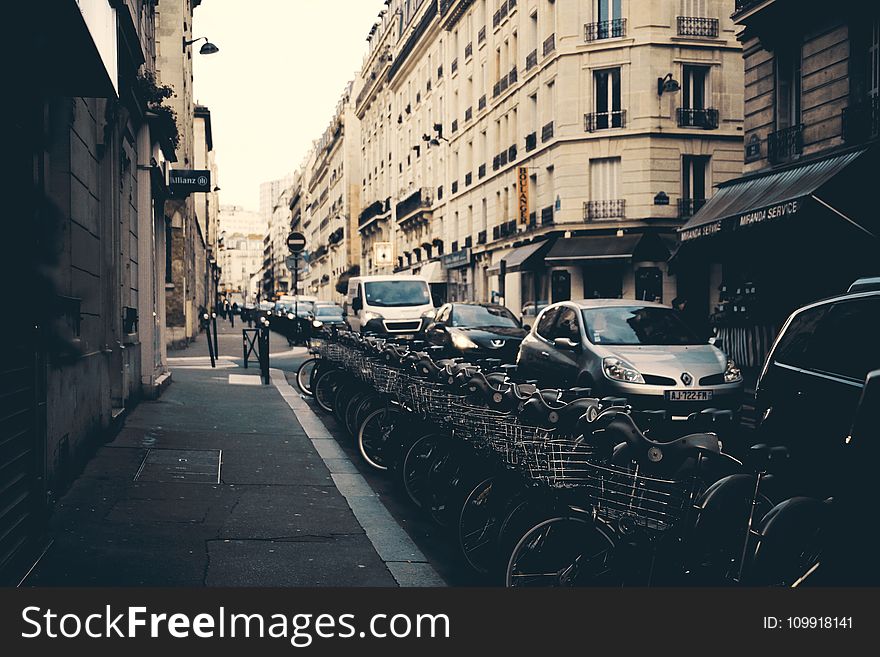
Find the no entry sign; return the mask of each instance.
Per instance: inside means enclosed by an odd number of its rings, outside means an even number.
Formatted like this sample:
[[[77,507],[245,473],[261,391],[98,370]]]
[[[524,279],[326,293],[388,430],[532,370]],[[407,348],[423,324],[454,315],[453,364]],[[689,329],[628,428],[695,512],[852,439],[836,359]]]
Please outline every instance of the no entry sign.
[[[305,248],[306,242],[305,236],[301,233],[297,232],[291,232],[287,239],[287,243],[289,250],[293,253],[299,253]]]

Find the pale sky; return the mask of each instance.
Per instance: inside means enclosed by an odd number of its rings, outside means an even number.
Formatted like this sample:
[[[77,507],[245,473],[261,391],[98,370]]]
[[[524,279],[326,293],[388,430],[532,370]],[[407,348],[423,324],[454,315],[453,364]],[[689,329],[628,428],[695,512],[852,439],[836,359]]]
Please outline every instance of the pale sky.
[[[198,49],[205,41],[193,44],[195,101],[210,107],[215,155],[219,169],[220,203],[240,205],[250,210],[259,210],[259,183],[283,177],[297,169],[311,144],[323,134],[333,115],[344,88],[359,69],[367,48],[366,36],[384,5],[383,0],[205,0],[194,11],[193,38],[205,36],[221,50],[213,55],[198,55]]]

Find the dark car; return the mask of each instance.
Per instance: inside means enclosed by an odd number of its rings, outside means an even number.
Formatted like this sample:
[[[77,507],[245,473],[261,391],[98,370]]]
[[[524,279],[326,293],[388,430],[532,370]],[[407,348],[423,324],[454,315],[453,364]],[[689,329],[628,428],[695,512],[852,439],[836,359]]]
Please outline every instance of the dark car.
[[[509,310],[501,305],[457,302],[446,304],[439,309],[434,319],[425,327],[425,338],[429,343],[447,348],[449,352],[471,358],[498,358],[505,362],[512,363],[515,359],[520,343],[527,333]]]
[[[845,294],[809,305],[794,312],[784,325],[766,361],[757,385],[756,404],[759,420],[759,439],[763,442],[785,445],[790,449],[792,466],[789,470],[806,493],[825,495],[845,473],[837,471],[840,446],[844,444],[869,371],[880,369],[880,290]]]
[[[522,342],[517,362],[521,374],[553,387],[578,385],[591,388],[596,395],[625,397],[632,406],[641,409],[666,409],[675,418],[682,418],[708,408],[724,409],[736,412],[740,408],[743,379],[735,363],[720,350],[700,340],[682,321],[673,309],[657,303],[616,299],[592,299],[554,303],[542,311],[530,333]]]
[[[341,305],[333,304],[328,304],[322,303],[314,305],[313,314],[313,319],[312,323],[315,328],[321,328],[322,326],[345,325],[344,316],[344,310]]]

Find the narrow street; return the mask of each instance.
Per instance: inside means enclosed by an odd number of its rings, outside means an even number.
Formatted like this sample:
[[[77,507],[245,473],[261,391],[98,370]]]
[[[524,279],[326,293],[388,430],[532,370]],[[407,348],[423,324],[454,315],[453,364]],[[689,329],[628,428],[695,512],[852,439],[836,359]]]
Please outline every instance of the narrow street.
[[[445,577],[454,578],[449,556],[433,546],[430,527],[398,507],[379,478],[361,475],[347,446],[341,449],[331,436],[335,428],[320,423],[287,382],[306,353],[304,348],[289,348],[279,335],[271,334],[273,385],[261,386],[256,368],[241,368],[241,327],[219,321],[220,360],[211,370],[204,334],[189,349],[170,353],[173,383],[159,401],[141,403],[114,440],[102,446],[56,507],[50,529],[51,545],[24,582],[24,586],[443,586]]]

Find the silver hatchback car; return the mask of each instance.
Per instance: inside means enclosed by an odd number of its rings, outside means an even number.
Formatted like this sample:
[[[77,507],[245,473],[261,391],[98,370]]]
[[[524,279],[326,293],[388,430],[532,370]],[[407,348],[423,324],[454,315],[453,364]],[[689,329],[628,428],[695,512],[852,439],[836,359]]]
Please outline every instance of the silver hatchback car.
[[[636,409],[665,409],[674,417],[683,417],[707,408],[714,408],[738,411],[741,405],[743,378],[735,363],[716,347],[701,342],[671,308],[661,304],[620,299],[592,299],[554,303],[545,309],[521,344],[517,361],[520,372],[524,377],[537,379],[542,385],[591,387],[596,396],[623,396]]]

